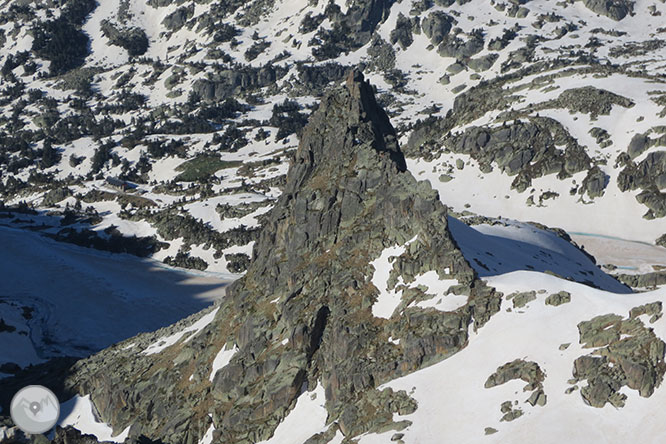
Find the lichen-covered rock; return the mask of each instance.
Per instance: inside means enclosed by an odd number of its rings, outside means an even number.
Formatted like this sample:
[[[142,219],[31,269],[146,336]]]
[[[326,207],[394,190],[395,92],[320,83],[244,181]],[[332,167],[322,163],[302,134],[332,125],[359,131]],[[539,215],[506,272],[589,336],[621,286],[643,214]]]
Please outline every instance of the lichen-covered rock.
[[[508,295],[507,298],[508,300],[512,300],[514,308],[522,308],[526,306],[530,302],[536,299],[536,291],[528,291],[530,292],[515,293]]]
[[[445,57],[451,57],[462,60],[465,60],[470,58],[483,50],[484,44],[483,34],[480,32],[471,31],[473,32],[466,36],[463,34],[454,35],[450,34],[446,36],[438,47],[437,51],[440,56]]]
[[[537,405],[541,407],[545,406],[547,402],[547,397],[544,391],[543,383],[545,379],[545,374],[537,363],[520,359],[516,359],[501,366],[493,374],[489,376],[484,385],[485,388],[491,388],[505,383],[512,380],[521,380],[528,383],[522,390],[532,392],[525,402],[533,406]],[[511,401],[506,401],[501,404],[500,411],[504,414],[500,421],[511,421],[521,416],[524,412],[519,408],[513,408]]]
[[[512,409],[505,413],[500,420],[501,421],[505,421],[509,422],[514,420],[522,416],[524,412],[519,408],[515,409]]]
[[[599,115],[609,115],[614,105],[630,108],[636,104],[633,101],[627,98],[608,91],[591,86],[568,89],[561,93],[557,100],[545,102],[537,107],[537,109],[546,109],[552,107],[563,108],[568,109],[572,112],[578,112],[590,115],[594,121]]]
[[[468,154],[482,165],[496,165],[509,175],[516,176],[512,187],[522,192],[530,186],[532,179],[551,174],[557,173],[559,177],[568,177],[572,174],[589,168],[591,160],[585,151],[571,135],[555,121],[545,118],[532,118],[528,122],[516,121],[509,125],[486,127],[470,127],[460,134],[455,134],[444,138],[443,142],[448,149],[456,153]],[[594,173],[588,181],[593,192],[600,185],[592,179],[596,177]],[[556,146],[566,145],[564,152]]]
[[[286,72],[283,68],[268,65],[260,68],[245,67],[241,69],[227,70],[220,71],[208,79],[200,79],[195,81],[192,86],[193,92],[204,101],[209,102],[218,102],[223,101],[235,95],[271,85],[278,79],[282,77]]]
[[[319,96],[330,84],[343,80],[345,75],[348,71],[350,67],[333,62],[315,65],[303,64],[297,66],[299,76],[300,86],[305,86],[310,94]]]
[[[632,138],[628,147],[627,151],[631,159],[633,159],[637,157],[645,151],[649,146],[649,138],[644,134],[635,134]]]
[[[596,139],[596,143],[602,148],[607,148],[613,144],[611,137],[607,130],[599,127],[594,127],[588,131],[589,134]]]
[[[500,56],[496,53],[491,53],[484,56],[476,58],[470,59],[467,64],[469,68],[476,72],[480,72],[489,70]]]
[[[517,359],[501,366],[491,375],[489,376],[484,385],[485,388],[491,388],[505,383],[511,380],[518,379],[522,380],[527,383],[526,390],[533,390],[545,380],[545,376],[539,365],[535,362]]]
[[[183,27],[186,22],[193,17],[195,9],[194,4],[192,4],[186,7],[184,6],[177,9],[163,19],[162,24],[168,29],[173,31],[178,30]]]
[[[651,190],[644,190],[636,196],[636,200],[640,203],[646,206],[649,210],[644,216],[647,219],[666,217],[666,192],[662,192]]]
[[[413,43],[413,39],[412,30],[413,26],[412,21],[401,13],[399,14],[396,21],[396,25],[395,29],[391,31],[390,36],[390,40],[391,44],[399,43],[401,48],[405,50]]]
[[[656,272],[652,272],[640,274],[619,274],[615,275],[616,278],[630,287],[639,289],[650,288],[654,288],[666,284],[666,272],[662,271],[658,271]]]
[[[567,303],[571,301],[571,294],[565,291],[561,291],[550,295],[544,300],[546,305],[558,306]]]
[[[661,304],[654,303],[636,307],[630,311],[630,317],[625,319],[615,314],[602,315],[578,324],[581,344],[586,348],[596,348],[592,354],[581,356],[575,360],[573,374],[575,382],[586,380],[588,384],[581,389],[581,395],[586,403],[594,407],[603,407],[607,402],[616,407],[622,407],[627,397],[618,391],[624,386],[636,390],[644,397],[649,397],[662,382],[666,366],[664,362],[664,351],[666,344],[653,333],[652,329],[648,329],[638,317],[643,314],[651,314],[655,316],[661,313]]]
[[[618,176],[618,186],[623,191],[641,189],[645,190],[666,188],[666,184],[662,184],[663,178],[666,174],[666,151],[653,151],[648,154],[643,161],[637,164],[629,162]]]
[[[361,47],[369,42],[377,26],[388,18],[394,0],[354,0],[344,14],[340,7],[334,4],[326,9],[327,17],[332,22],[332,29],[328,30],[320,29],[311,43],[314,43],[313,54],[317,60],[326,60],[336,57],[343,52],[348,52]]]
[[[389,71],[395,68],[395,63],[396,57],[392,46],[385,41],[380,36],[375,36],[367,50],[371,60],[369,67],[371,69],[375,69],[381,71]]]
[[[589,170],[588,173],[584,179],[582,185],[579,189],[579,193],[582,194],[586,192],[590,198],[595,198],[600,197],[603,195],[609,181],[609,176],[602,171],[598,166],[595,166]]]

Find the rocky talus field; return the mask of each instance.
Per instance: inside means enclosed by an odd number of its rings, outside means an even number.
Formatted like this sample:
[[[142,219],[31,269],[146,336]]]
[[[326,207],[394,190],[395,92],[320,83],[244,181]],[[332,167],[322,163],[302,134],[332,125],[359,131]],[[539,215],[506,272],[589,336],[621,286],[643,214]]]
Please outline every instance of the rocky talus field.
[[[666,2],[655,0],[0,0],[0,443],[250,444],[499,443],[662,443],[666,438],[663,417],[666,331],[662,305],[666,302]],[[10,419],[9,404],[16,390],[33,383],[47,386],[59,397],[61,415],[53,432],[27,436]]]

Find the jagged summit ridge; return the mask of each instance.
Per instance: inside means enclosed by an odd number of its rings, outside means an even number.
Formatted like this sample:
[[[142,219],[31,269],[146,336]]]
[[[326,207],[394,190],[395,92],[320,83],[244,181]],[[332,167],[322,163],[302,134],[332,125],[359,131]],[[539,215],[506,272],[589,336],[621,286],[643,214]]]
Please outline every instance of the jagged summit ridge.
[[[401,167],[403,158],[387,116],[376,103],[371,87],[357,71],[351,73],[345,85],[328,93],[306,127],[296,157],[289,170],[286,190],[269,214],[253,253],[253,260],[246,275],[229,288],[213,320],[194,335],[151,355],[130,353],[121,344],[79,363],[69,383],[82,394],[89,394],[103,419],[119,431],[131,425],[130,436],[144,436],[169,442],[195,442],[212,426],[219,442],[257,442],[268,438],[294,405],[305,386],[311,390],[320,385],[324,387],[328,416],[326,434],[340,431],[350,438],[369,431],[404,427],[405,423],[394,423],[393,414],[417,408],[406,394],[377,390],[378,385],[450,356],[466,345],[470,322],[481,327],[499,308],[500,296],[479,281],[448,233],[445,208],[427,183],[419,183]],[[449,283],[458,303],[446,310],[419,307],[418,303],[432,299],[419,284],[426,273],[434,273],[442,283]],[[398,246],[402,249],[391,265],[380,266],[385,249]],[[390,308],[385,317],[373,316],[373,307],[388,295]],[[217,354],[235,349],[227,364],[213,371]],[[149,340],[141,337],[131,340],[145,349],[155,338]],[[378,283],[377,274],[388,273],[386,283]]]
[[[292,191],[300,185],[301,175],[313,169],[316,165],[326,162],[335,162],[353,155],[354,147],[367,143],[378,152],[387,154],[399,171],[406,171],[405,159],[398,145],[395,131],[383,109],[377,104],[372,87],[365,79],[361,71],[355,69],[349,71],[345,82],[345,86],[326,96],[322,99],[319,112],[314,114],[309,125],[304,129],[303,138],[296,155],[296,164],[288,178],[287,192]],[[330,140],[336,140],[332,147]]]

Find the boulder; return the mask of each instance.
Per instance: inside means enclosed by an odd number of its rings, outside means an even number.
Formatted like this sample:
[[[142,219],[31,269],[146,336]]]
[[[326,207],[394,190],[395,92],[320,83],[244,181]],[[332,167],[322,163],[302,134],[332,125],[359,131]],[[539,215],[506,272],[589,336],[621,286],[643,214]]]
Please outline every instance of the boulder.
[[[565,291],[561,291],[550,295],[544,300],[546,305],[558,306],[567,303],[571,301],[571,294]]]
[[[632,0],[582,0],[583,4],[594,13],[606,16],[616,21],[620,21],[633,11],[635,2]]]
[[[433,11],[426,18],[421,21],[422,32],[429,38],[433,45],[437,45],[441,43],[451,30],[454,20],[451,16],[442,11]]]

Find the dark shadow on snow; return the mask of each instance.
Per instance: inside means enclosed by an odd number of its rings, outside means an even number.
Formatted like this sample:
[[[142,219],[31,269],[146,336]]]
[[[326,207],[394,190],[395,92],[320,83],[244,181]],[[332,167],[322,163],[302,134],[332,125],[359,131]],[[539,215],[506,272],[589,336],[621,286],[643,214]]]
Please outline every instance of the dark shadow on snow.
[[[533,244],[525,241],[483,233],[467,225],[454,217],[448,216],[449,231],[464,255],[464,256],[480,277],[488,277],[522,270],[551,273],[563,278],[615,293],[632,293],[631,289],[605,273],[590,259],[590,255],[571,243],[553,233],[536,229],[551,247]]]

